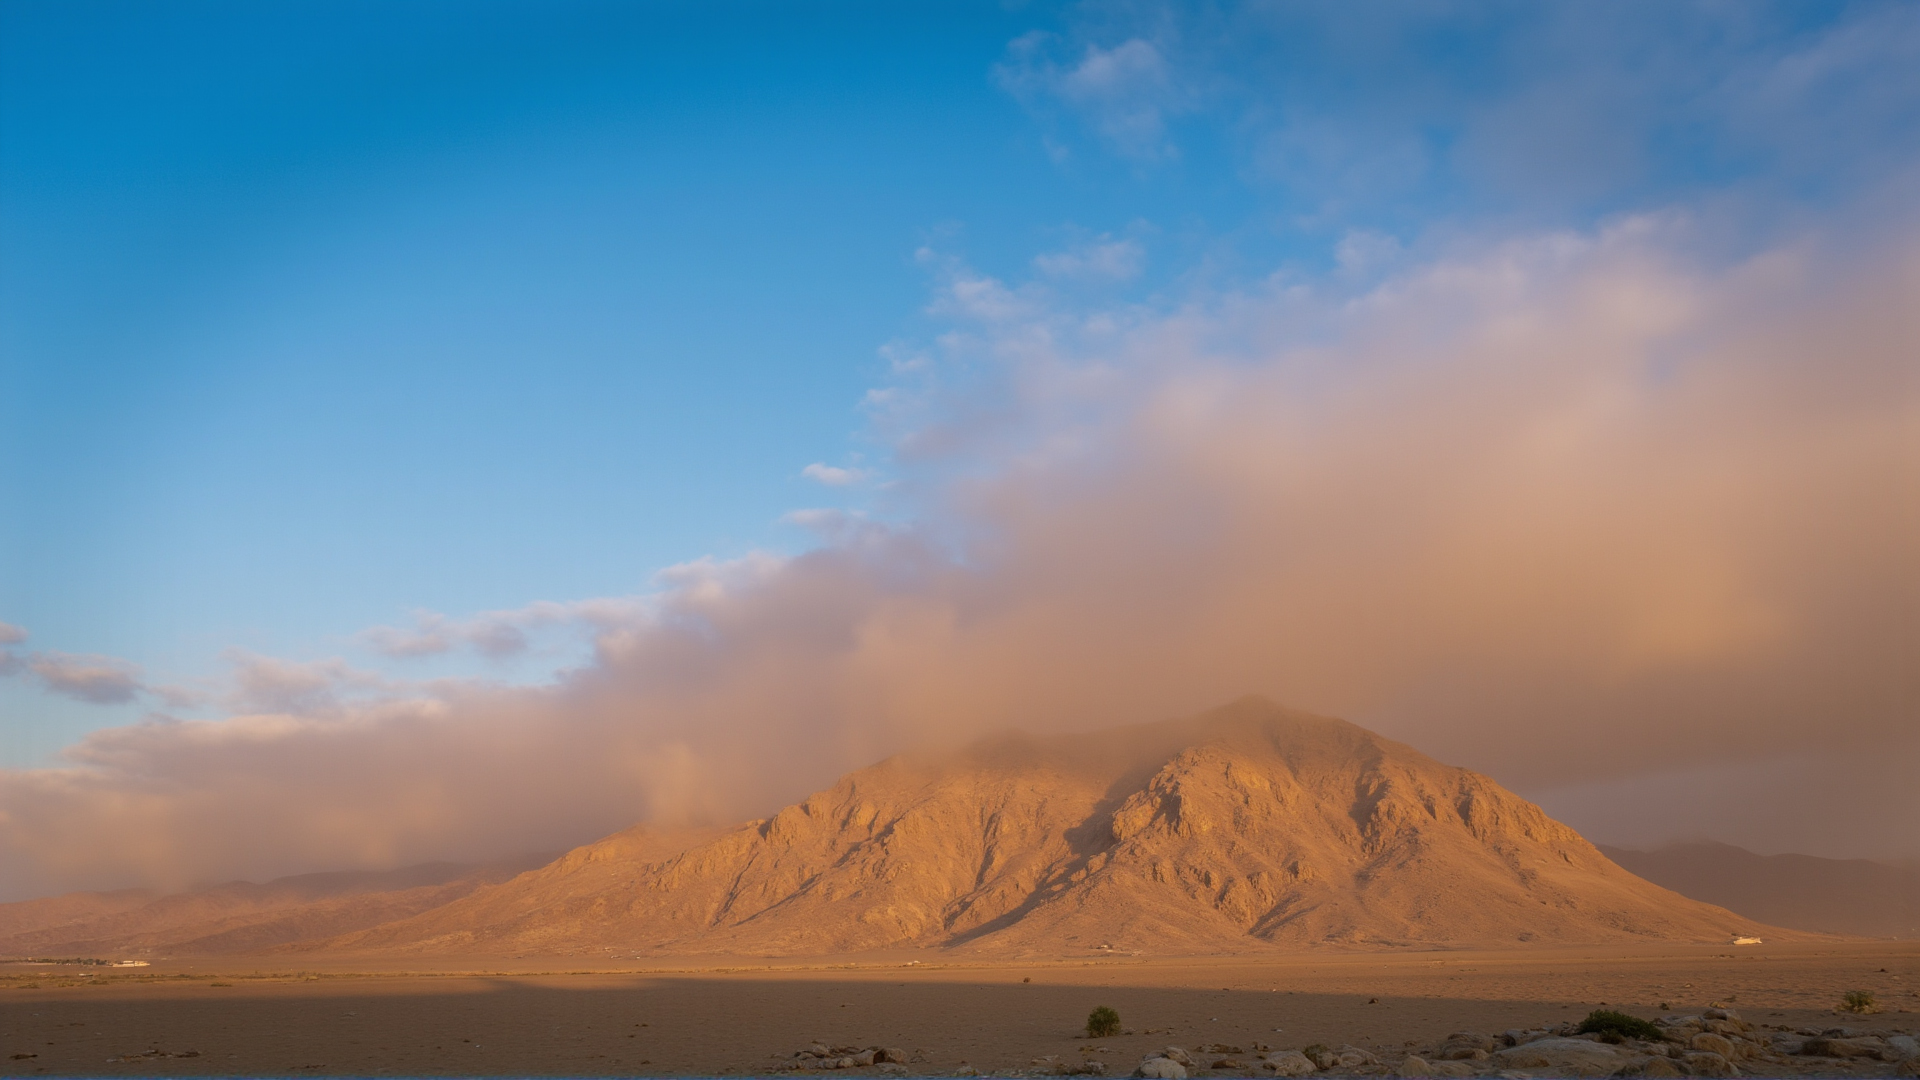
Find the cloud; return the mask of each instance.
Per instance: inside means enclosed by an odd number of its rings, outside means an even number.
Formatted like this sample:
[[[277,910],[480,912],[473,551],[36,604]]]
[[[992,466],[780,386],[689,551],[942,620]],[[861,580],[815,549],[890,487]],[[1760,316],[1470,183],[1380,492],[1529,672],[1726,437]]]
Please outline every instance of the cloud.
[[[133,701],[143,690],[138,666],[116,658],[93,654],[75,654],[48,651],[31,654],[24,664],[50,692],[97,704],[121,704]]]
[[[1402,247],[1397,238],[1376,231],[1355,229],[1347,231],[1335,247],[1335,260],[1340,272],[1348,276],[1364,276],[1390,264],[1402,254]]]
[[[1044,275],[1057,278],[1123,281],[1138,276],[1144,264],[1144,250],[1136,241],[1103,235],[1062,251],[1043,253],[1034,259],[1034,267]]]
[[[421,623],[422,638],[469,641],[478,626],[570,622],[594,633],[594,659],[541,687],[363,685],[344,667],[253,663],[241,676],[251,711],[222,721],[151,722],[94,733],[58,768],[0,773],[0,879],[25,892],[467,857],[574,844],[642,818],[726,820],[763,813],[883,754],[1001,729],[1068,730],[1189,713],[1248,692],[1351,718],[1572,810],[1605,835],[1592,792],[1636,793],[1631,836],[1696,835],[1704,822],[1777,820],[1775,784],[1660,782],[1669,773],[1794,777],[1795,843],[1828,854],[1920,855],[1912,831],[1884,830],[1861,852],[1857,817],[1913,821],[1912,785],[1851,783],[1858,770],[1920,754],[1912,721],[1920,582],[1911,494],[1920,489],[1920,395],[1909,366],[1920,344],[1920,237],[1888,220],[1869,243],[1829,234],[1718,262],[1692,218],[1665,213],[1457,247],[1354,293],[1289,277],[1156,310],[1030,309],[942,345],[952,377],[900,391],[897,515],[893,524],[828,512],[807,517],[823,541],[807,553],[690,562],[661,574],[656,594]]]
[[[1055,57],[1062,42],[1051,35],[1035,32],[1011,42],[1004,62],[996,68],[996,78],[1006,90],[1032,105],[1058,104],[1087,119],[1115,151],[1132,158],[1149,161],[1174,155],[1174,147],[1166,137],[1166,119],[1188,108],[1190,94],[1176,79],[1174,69],[1154,42],[1136,36],[1109,46],[1087,42],[1065,63]]]
[[[601,598],[574,602],[537,601],[518,609],[487,612],[465,619],[453,619],[439,612],[415,611],[413,627],[378,626],[360,633],[359,642],[387,657],[405,659],[443,654],[466,647],[489,659],[505,659],[530,651],[534,634],[554,628],[576,627],[591,631],[622,624],[642,615],[644,602],[633,598]]]
[[[839,487],[849,486],[863,482],[868,476],[865,470],[831,466],[821,463],[813,463],[804,468],[801,475],[824,485]]]
[[[231,650],[225,655],[232,667],[226,699],[229,709],[242,715],[266,713],[321,714],[339,710],[344,695],[359,691],[392,689],[397,685],[374,673],[356,670],[340,659],[298,662],[254,654],[243,650]]]
[[[25,641],[29,635],[25,629],[0,621],[0,645],[8,645],[15,644]]]
[[[1143,4],[1084,7],[1061,33],[1029,33],[1012,40],[996,73],[1000,85],[1043,123],[1049,153],[1066,160],[1082,138],[1133,164],[1177,155],[1171,119],[1226,154],[1282,214],[1337,227],[1413,208],[1424,219],[1626,211],[1645,204],[1648,192],[1745,192],[1775,197],[1833,199],[1871,189],[1910,187],[1911,149],[1920,134],[1920,12],[1908,4],[1833,5],[1818,11],[1762,1],[1733,14],[1713,3],[1510,6],[1467,16],[1447,4],[1383,15],[1366,6],[1305,3]]]

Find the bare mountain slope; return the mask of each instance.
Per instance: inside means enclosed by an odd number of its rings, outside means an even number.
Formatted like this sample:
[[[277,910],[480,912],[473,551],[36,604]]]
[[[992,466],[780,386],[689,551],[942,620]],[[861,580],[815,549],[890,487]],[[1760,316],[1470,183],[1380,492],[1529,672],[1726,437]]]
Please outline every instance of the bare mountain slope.
[[[265,883],[235,882],[168,895],[132,890],[110,893],[82,893],[0,906],[0,956],[82,955],[108,957],[184,954],[230,954],[258,952],[294,941],[334,936],[403,918],[446,904],[546,860],[542,858],[510,860],[482,866],[438,862],[388,871],[316,873],[283,878]]]
[[[640,828],[576,850],[550,865],[407,920],[307,946],[354,950],[492,953],[640,952],[798,955],[933,945],[992,955],[1055,955],[1102,948],[1160,953],[1321,944],[1419,945],[1674,940],[1724,941],[1732,934],[1781,932],[1647,883],[1619,868],[1567,827],[1483,776],[1446,765],[1355,726],[1249,699],[1191,720],[1064,737],[1003,737],[943,759],[895,758],[862,770],[770,818],[689,846]]]
[[[1920,938],[1920,864],[1891,864],[1859,859],[1831,859],[1798,854],[1760,855],[1732,845],[1709,842],[1675,844],[1650,853],[1603,847],[1599,849],[1624,868],[1684,895],[1723,906],[1781,926],[1831,933],[1910,939]]]

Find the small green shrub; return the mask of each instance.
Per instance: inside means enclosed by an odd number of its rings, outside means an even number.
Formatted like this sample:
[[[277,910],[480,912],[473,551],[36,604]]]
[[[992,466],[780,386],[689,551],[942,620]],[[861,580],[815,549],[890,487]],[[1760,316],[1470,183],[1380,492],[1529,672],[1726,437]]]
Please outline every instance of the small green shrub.
[[[1087,1018],[1086,1029],[1088,1038],[1102,1038],[1118,1035],[1121,1030],[1120,1017],[1116,1011],[1106,1006],[1100,1006],[1093,1009]]]
[[[1840,1007],[1842,1011],[1859,1014],[1867,1014],[1879,1011],[1878,1003],[1874,995],[1867,991],[1856,990],[1847,992],[1843,997]]]
[[[1578,1033],[1590,1033],[1599,1034],[1603,1037],[1628,1038],[1656,1041],[1664,1038],[1664,1032],[1651,1022],[1616,1010],[1600,1009],[1591,1012],[1579,1026]]]

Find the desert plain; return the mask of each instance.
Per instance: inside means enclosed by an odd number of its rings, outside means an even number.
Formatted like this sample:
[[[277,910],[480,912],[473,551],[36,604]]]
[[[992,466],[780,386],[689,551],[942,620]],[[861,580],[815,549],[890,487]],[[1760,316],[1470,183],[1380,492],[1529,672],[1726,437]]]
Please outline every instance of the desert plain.
[[[927,950],[794,961],[688,957],[640,967],[562,961],[437,958],[431,964],[374,958],[229,957],[157,963],[135,971],[13,963],[0,970],[0,1052],[7,1075],[754,1075],[789,1071],[796,1052],[813,1045],[902,1048],[910,1075],[1048,1075],[1088,1060],[1102,1062],[1107,1075],[1128,1075],[1148,1052],[1178,1045],[1194,1053],[1195,1075],[1260,1076],[1260,1049],[1350,1045],[1371,1052],[1382,1064],[1332,1069],[1333,1074],[1384,1074],[1457,1032],[1499,1033],[1559,1025],[1603,1006],[1646,1017],[1725,1006],[1763,1033],[1840,1029],[1911,1034],[1920,1028],[1920,941],[1825,941],[1737,947],[1661,944],[1483,950],[1315,951],[1180,958],[1115,957],[958,963]],[[1897,1067],[1879,1060],[1785,1059],[1743,1062],[1742,1075],[1892,1076]],[[1100,1004],[1120,1013],[1123,1035],[1086,1039],[1085,1016]],[[1850,989],[1872,992],[1883,1011],[1861,1017],[1835,1009]],[[1241,1052],[1200,1052],[1202,1046],[1236,1046]],[[883,1065],[846,1073],[902,1072]]]

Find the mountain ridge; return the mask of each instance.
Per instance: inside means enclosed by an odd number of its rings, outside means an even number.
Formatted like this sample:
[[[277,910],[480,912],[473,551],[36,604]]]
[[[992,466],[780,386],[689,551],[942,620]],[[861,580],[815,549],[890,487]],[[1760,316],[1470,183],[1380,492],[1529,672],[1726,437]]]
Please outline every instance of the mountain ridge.
[[[1920,938],[1920,863],[1899,864],[1863,859],[1835,859],[1799,854],[1761,855],[1736,846],[1708,841],[1671,844],[1651,852],[1596,845],[1604,854],[1630,872],[1688,896],[1725,907],[1771,923],[1815,932],[1907,939]]]
[[[545,865],[551,856],[532,855],[480,864],[437,862],[381,871],[332,871],[288,876],[261,883],[234,881],[168,894],[143,889],[80,893],[0,905],[0,955],[87,955],[146,956],[157,951],[215,955],[264,951],[296,941],[328,937],[396,920],[453,901],[485,885],[504,881],[532,865]]]
[[[1806,937],[1678,894],[1629,874],[1570,828],[1491,780],[1349,723],[1247,698],[1197,716],[1072,735],[1001,734],[948,754],[901,754],[856,771],[769,817],[729,827],[673,830],[639,824],[541,863],[391,872],[388,892],[363,887],[380,875],[313,875],[142,901],[142,893],[76,894],[65,924],[28,926],[60,908],[42,901],[0,908],[0,953],[151,955],[263,953],[361,955],[801,956],[928,948],[981,959],[1129,953],[1167,955],[1310,948],[1429,948],[1650,941],[1726,942],[1731,936]]]
[[[1647,883],[1616,866],[1571,829],[1492,781],[1350,724],[1249,698],[1193,718],[1069,736],[1003,735],[941,759],[900,755],[856,772],[780,812],[677,851],[644,826],[577,849],[554,863],[406,920],[295,948],[400,953],[456,952],[807,955],[931,947],[977,955],[1036,956],[1088,950],[1169,952],[1322,945],[1428,946],[1657,940],[1724,941],[1734,935],[1796,936]]]

